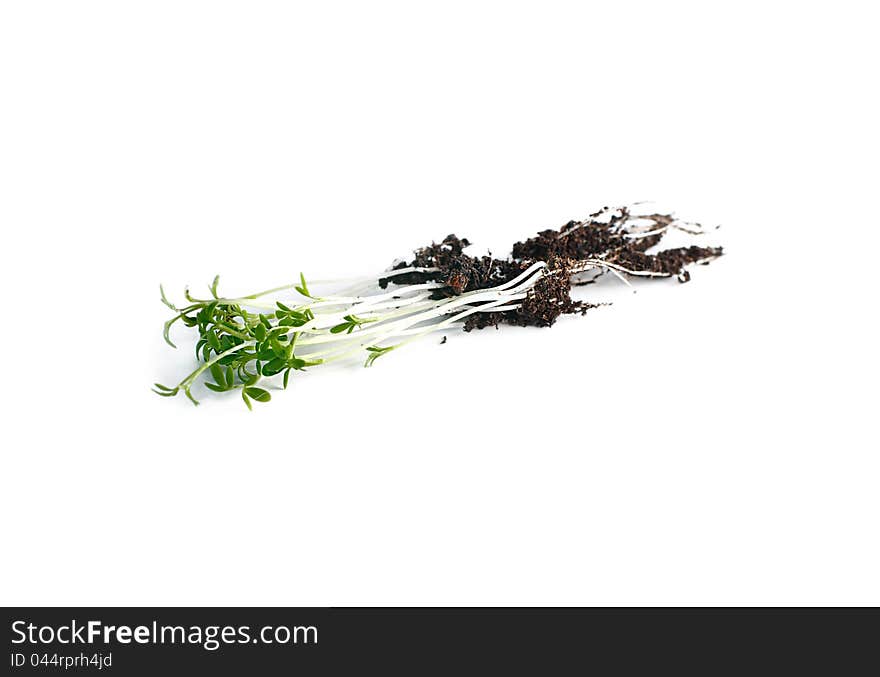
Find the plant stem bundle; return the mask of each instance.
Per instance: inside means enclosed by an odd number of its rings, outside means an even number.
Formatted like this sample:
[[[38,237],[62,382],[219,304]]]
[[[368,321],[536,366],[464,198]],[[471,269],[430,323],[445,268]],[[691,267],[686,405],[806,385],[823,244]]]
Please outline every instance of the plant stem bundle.
[[[571,299],[572,287],[588,284],[607,272],[625,280],[629,276],[657,278],[676,276],[683,283],[691,278],[685,266],[709,261],[722,253],[721,249],[694,246],[648,253],[671,229],[699,235],[704,231],[696,224],[684,223],[667,214],[636,215],[627,207],[611,210],[606,208],[582,221],[571,221],[558,230],[547,230],[513,246],[510,258],[472,257],[463,252],[470,243],[453,235],[416,251],[412,262],[402,262],[377,276],[351,281],[343,289],[330,293],[316,293],[301,273],[299,282],[242,297],[221,297],[216,277],[210,287],[210,298],[195,298],[186,290],[187,304],[179,308],[170,302],[160,286],[163,302],[175,313],[164,327],[165,340],[174,347],[169,332],[178,321],[198,333],[195,349],[198,367],[173,387],[155,383],[154,392],[165,397],[182,393],[197,405],[192,387],[203,377],[206,388],[219,392],[238,391],[247,406],[272,399],[263,385],[270,379],[280,381],[285,389],[293,372],[359,356],[369,368],[380,357],[426,335],[459,326],[467,331],[505,323],[523,326],[552,326],[561,314],[583,313],[596,305]],[[295,292],[300,302],[289,300]]]

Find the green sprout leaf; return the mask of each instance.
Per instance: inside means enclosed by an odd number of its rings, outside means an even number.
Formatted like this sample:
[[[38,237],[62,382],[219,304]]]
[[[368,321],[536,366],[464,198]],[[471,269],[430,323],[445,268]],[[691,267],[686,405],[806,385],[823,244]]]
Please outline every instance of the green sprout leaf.
[[[292,369],[299,370],[303,370],[307,367],[316,366],[322,364],[323,360],[319,359],[311,361],[299,358],[294,357],[288,360],[288,364]]]
[[[309,290],[303,273],[301,271],[300,276],[300,280],[301,284],[295,287],[296,291],[297,291],[302,295],[309,298],[313,298]]]
[[[259,402],[263,403],[267,402],[271,400],[271,396],[269,392],[261,388],[251,386],[244,389],[245,394],[255,400]]]
[[[211,365],[210,372],[214,378],[219,389],[220,390],[226,390],[228,386],[226,382],[225,373],[217,363]]]
[[[365,367],[371,367],[377,358],[393,350],[398,346],[394,346],[381,347],[375,346],[370,346],[365,349],[369,352],[365,362]]]
[[[178,347],[170,340],[170,329],[174,322],[182,317],[184,317],[180,315],[164,323],[163,333],[163,337],[167,344],[174,348]]]
[[[178,394],[179,390],[179,387],[171,388],[159,383],[155,383],[152,391],[158,395],[165,397],[172,397]]]
[[[168,300],[165,293],[162,285],[159,284],[160,290],[161,301],[174,312],[179,312],[178,308]]]
[[[336,334],[343,332],[351,334],[355,328],[359,328],[361,325],[377,321],[379,318],[370,318],[366,319],[358,318],[356,315],[351,314],[344,316],[344,322],[334,326],[330,329],[331,333]]]
[[[262,372],[265,377],[274,376],[287,368],[287,361],[280,357],[276,357],[262,365]]]
[[[219,339],[214,331],[207,331],[206,337],[208,344],[217,352],[221,352],[222,348]]]

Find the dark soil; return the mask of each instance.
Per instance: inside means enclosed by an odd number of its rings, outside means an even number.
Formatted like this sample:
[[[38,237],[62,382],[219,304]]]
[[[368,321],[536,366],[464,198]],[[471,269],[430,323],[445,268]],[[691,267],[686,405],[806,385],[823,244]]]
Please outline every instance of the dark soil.
[[[638,251],[622,250],[614,256],[613,261],[631,270],[659,273],[668,276],[677,276],[682,283],[690,280],[690,273],[684,268],[689,264],[709,260],[722,255],[722,248],[714,248],[691,246],[687,247],[664,250],[653,255],[646,254]]]
[[[672,216],[662,214],[642,215],[637,218],[650,221],[646,230],[660,232],[637,238],[629,237],[623,227],[635,218],[626,207],[611,211],[606,208],[583,221],[569,221],[558,230],[548,229],[531,238],[513,245],[510,259],[499,259],[488,256],[475,257],[463,253],[470,242],[453,234],[443,240],[417,250],[412,261],[396,264],[395,270],[411,267],[437,268],[437,272],[413,272],[378,280],[383,290],[389,283],[405,285],[439,281],[447,286],[434,292],[437,299],[475,290],[493,287],[513,279],[536,261],[547,262],[546,274],[540,278],[518,309],[499,313],[479,313],[469,316],[463,325],[466,331],[507,323],[522,326],[550,327],[562,314],[584,313],[597,305],[573,300],[571,296],[572,276],[584,270],[586,260],[600,261],[615,265],[618,271],[647,272],[657,277],[676,277],[683,283],[691,278],[685,266],[708,261],[722,255],[722,248],[693,246],[663,250],[652,254],[646,251],[659,243],[674,220]],[[595,267],[597,277],[604,271],[601,267]]]
[[[514,262],[495,259],[489,256],[474,257],[463,254],[463,249],[471,245],[467,239],[461,239],[454,235],[449,235],[439,244],[433,243],[416,251],[414,259],[410,262],[401,262],[393,268],[397,270],[410,267],[439,268],[440,272],[430,273],[412,272],[388,278],[379,278],[379,284],[384,290],[390,281],[397,284],[415,284],[432,281],[443,281],[450,288],[441,296],[456,295],[471,290],[491,287],[505,282],[521,272],[519,265]]]

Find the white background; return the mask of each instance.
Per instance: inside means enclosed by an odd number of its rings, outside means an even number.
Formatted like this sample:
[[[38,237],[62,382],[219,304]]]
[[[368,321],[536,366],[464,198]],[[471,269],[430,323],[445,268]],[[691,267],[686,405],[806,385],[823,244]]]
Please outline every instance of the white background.
[[[867,3],[700,2],[528,3],[5,2],[0,10],[0,214],[3,302],[0,602],[25,604],[880,604],[876,293],[878,111],[876,22]],[[514,241],[597,209],[641,199],[657,199],[686,217],[724,226],[705,240],[729,252],[682,286],[673,281],[639,285],[636,295],[610,280],[584,296],[616,303],[545,330],[512,328],[433,339],[383,358],[374,368],[314,369],[250,414],[236,398],[206,397],[200,407],[150,394],[152,381],[170,382],[192,368],[191,343],[179,328],[177,353],[161,341],[160,280],[178,300],[186,283],[200,290],[217,272],[226,291],[244,293],[293,280],[301,269],[312,277],[368,274],[453,231],[501,254]]]

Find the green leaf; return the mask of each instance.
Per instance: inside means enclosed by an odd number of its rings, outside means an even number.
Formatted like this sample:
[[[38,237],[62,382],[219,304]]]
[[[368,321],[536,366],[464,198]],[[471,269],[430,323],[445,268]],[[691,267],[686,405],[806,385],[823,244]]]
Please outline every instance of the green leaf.
[[[337,334],[347,330],[350,332],[353,327],[352,323],[348,322],[345,322],[331,327],[330,332],[333,334]]]
[[[217,384],[220,389],[225,390],[227,385],[225,379],[224,371],[220,367],[217,363],[210,365],[210,372]]]
[[[262,323],[255,325],[253,332],[254,335],[258,341],[264,341],[267,335],[266,328]]]
[[[277,374],[284,370],[287,366],[286,362],[282,357],[277,357],[262,365],[262,372],[264,376],[272,376]]]
[[[291,357],[287,362],[288,366],[296,370],[303,370],[307,367],[316,366],[322,364],[324,360],[320,359],[310,361],[295,357]]]
[[[238,372],[239,378],[242,382],[244,384],[248,385],[258,380],[259,376],[258,374],[251,374],[247,369],[245,364],[238,367]]]
[[[263,403],[270,401],[271,397],[270,393],[262,388],[254,387],[245,387],[245,393],[252,398],[257,401]]]
[[[286,356],[286,349],[274,336],[269,338],[269,344],[273,352],[276,357],[282,358]]]
[[[211,382],[205,381],[204,385],[211,390],[217,392],[224,392],[228,389],[226,388]]]
[[[209,331],[206,335],[207,340],[210,345],[215,351],[219,352],[221,349],[221,345],[219,340],[217,336],[213,331]]]
[[[179,387],[170,388],[159,383],[155,383],[153,388],[151,390],[158,395],[165,397],[172,397],[178,394],[179,390]]]
[[[399,346],[394,346],[381,347],[375,346],[370,346],[365,349],[369,352],[369,354],[365,362],[365,367],[371,367],[376,359]]]
[[[312,298],[310,293],[303,273],[301,271],[300,276],[301,285],[295,287],[296,291],[297,291],[304,296]]]
[[[171,341],[169,333],[170,333],[170,329],[174,321],[179,318],[175,318],[170,320],[164,324],[163,333],[163,338],[171,347],[176,348],[176,345]]]
[[[278,308],[286,313],[293,312],[291,308],[288,307],[279,301],[275,301]]]
[[[160,291],[161,301],[168,307],[175,312],[179,312],[176,306],[169,301],[166,296],[162,285],[160,283]]]
[[[210,286],[210,290],[213,298],[217,299],[218,297],[217,289],[219,281],[219,275],[216,275],[213,280]]]
[[[250,400],[250,399],[247,394],[245,389],[243,389],[242,392],[242,398],[245,404],[247,405],[248,409],[252,411],[252,406]]]
[[[289,326],[299,327],[307,323],[310,319],[306,313],[301,312],[297,311],[292,311],[286,319],[292,320],[288,325]]]
[[[283,381],[283,388],[287,390],[291,368],[289,368],[284,372]]]
[[[231,388],[234,384],[234,371],[231,365],[227,366],[226,373],[226,382],[227,388]]]

